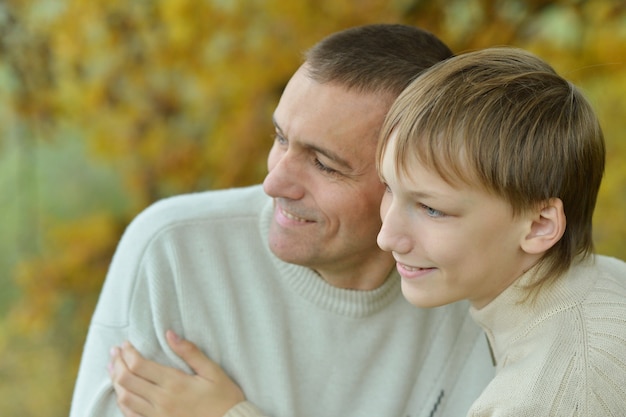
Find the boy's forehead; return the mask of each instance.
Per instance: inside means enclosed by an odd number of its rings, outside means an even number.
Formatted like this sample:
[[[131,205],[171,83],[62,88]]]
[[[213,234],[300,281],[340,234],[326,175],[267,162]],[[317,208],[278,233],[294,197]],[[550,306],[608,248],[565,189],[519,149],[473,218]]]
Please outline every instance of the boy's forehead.
[[[440,178],[451,187],[457,189],[468,189],[487,190],[486,185],[481,182],[475,168],[468,159],[464,149],[460,149],[451,156],[442,151],[429,149],[428,145],[422,146],[418,145],[416,137],[406,137],[394,130],[389,137],[382,156],[381,171],[383,177],[391,175],[401,180],[414,180],[413,175],[418,168]]]

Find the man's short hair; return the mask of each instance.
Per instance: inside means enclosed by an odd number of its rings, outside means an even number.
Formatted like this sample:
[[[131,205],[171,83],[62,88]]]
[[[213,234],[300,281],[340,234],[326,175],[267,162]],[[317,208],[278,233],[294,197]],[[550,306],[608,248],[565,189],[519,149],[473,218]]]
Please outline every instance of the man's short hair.
[[[395,98],[419,73],[437,63],[452,56],[452,51],[439,39],[431,33],[414,26],[399,24],[372,24],[370,25],[358,26],[334,33],[323,39],[305,53],[305,64],[308,70],[308,76],[320,83],[338,83],[351,90],[367,93],[377,93],[388,94]]]

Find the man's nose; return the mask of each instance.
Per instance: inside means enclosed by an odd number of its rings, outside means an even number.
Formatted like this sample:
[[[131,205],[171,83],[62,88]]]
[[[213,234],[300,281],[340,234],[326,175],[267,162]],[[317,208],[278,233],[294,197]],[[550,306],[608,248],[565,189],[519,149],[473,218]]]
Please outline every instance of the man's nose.
[[[304,161],[298,159],[290,150],[277,154],[272,150],[268,159],[268,173],[265,178],[263,184],[264,191],[270,196],[274,198],[286,198],[296,200],[303,197],[305,188],[303,184],[304,182],[304,174],[303,165]]]

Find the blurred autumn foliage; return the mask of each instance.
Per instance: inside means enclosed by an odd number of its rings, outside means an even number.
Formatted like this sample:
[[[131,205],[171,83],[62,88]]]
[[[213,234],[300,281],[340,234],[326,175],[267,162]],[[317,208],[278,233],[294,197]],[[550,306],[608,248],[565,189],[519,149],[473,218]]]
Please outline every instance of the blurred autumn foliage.
[[[121,233],[134,215],[153,201],[174,194],[261,182],[265,172],[265,157],[271,143],[271,113],[287,80],[300,63],[301,52],[328,33],[351,26],[379,22],[399,22],[419,25],[439,35],[456,52],[503,44],[525,47],[545,58],[561,73],[584,89],[599,113],[608,143],[608,165],[595,220],[597,251],[626,259],[626,142],[623,138],[626,114],[626,4],[621,0],[501,0],[290,0],[0,0],[0,169],[2,230],[0,246],[0,416],[67,416],[79,359],[88,323],[111,257]]]

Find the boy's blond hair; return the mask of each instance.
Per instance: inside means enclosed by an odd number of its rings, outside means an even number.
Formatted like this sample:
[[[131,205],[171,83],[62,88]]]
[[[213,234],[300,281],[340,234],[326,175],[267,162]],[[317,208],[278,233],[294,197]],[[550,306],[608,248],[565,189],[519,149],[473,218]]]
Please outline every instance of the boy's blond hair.
[[[387,142],[392,132],[396,137],[396,157],[398,173],[411,174],[411,160],[417,159],[452,185],[464,184],[479,187],[508,201],[515,216],[535,208],[553,198],[562,199],[567,223],[565,233],[559,242],[546,252],[540,262],[542,272],[537,283],[562,275],[577,256],[584,257],[593,251],[592,232],[592,216],[604,168],[605,150],[603,135],[598,121],[589,103],[575,86],[561,77],[545,62],[531,53],[516,48],[498,47],[459,55],[432,67],[409,85],[392,106],[383,126],[377,156],[379,166]]]

